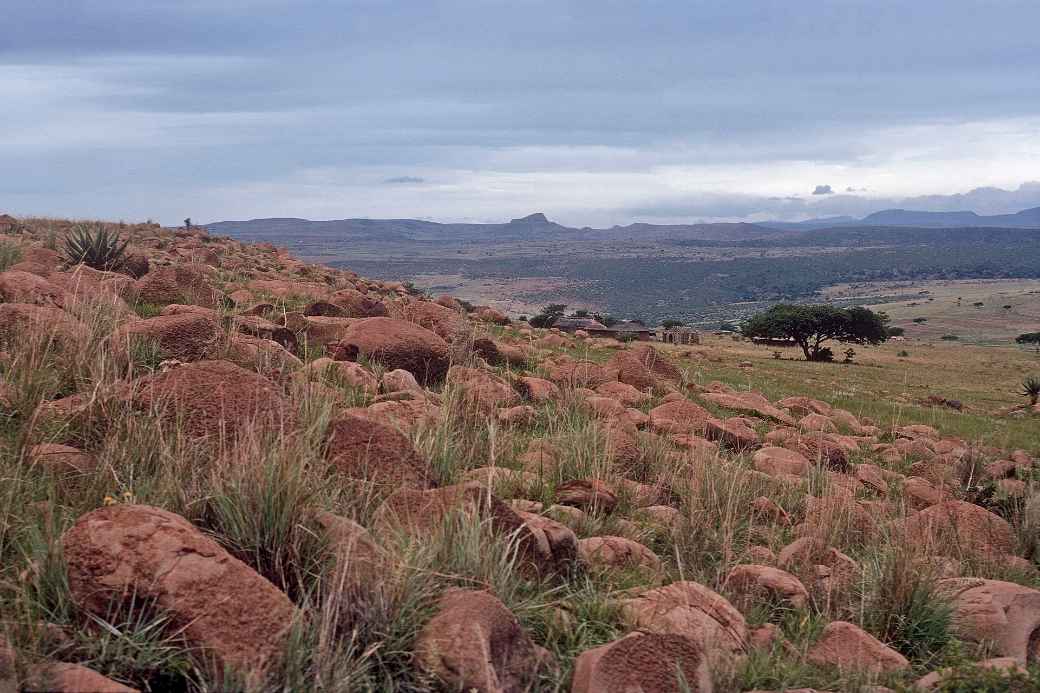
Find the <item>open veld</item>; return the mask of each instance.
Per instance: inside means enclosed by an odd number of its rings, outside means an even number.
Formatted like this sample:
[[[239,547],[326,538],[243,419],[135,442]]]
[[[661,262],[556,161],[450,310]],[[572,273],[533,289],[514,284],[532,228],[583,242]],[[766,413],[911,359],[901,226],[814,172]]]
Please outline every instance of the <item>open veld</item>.
[[[559,303],[649,323],[670,317],[713,328],[725,321],[743,318],[777,301],[820,301],[829,287],[842,284],[876,286],[972,279],[1040,280],[1040,228],[847,226],[831,228],[777,228],[753,224],[632,225],[607,229],[569,228],[534,215],[502,224],[442,224],[413,220],[350,220],[315,222],[299,219],[269,219],[216,223],[213,228],[243,241],[274,241],[305,259],[346,267],[375,278],[407,281],[434,294],[448,293],[474,303],[488,303],[514,316],[531,315],[548,303]],[[898,290],[887,298],[903,299]]]
[[[532,329],[485,305],[468,308],[448,295],[432,299],[396,281],[366,279],[345,269],[308,264],[268,244],[246,244],[197,229],[169,230],[153,225],[97,225],[131,240],[114,272],[68,263],[62,253],[71,221],[0,219],[0,689],[71,691],[570,691],[574,693],[731,693],[796,690],[869,692],[1040,692],[1040,410],[1019,393],[1025,377],[1040,374],[1040,359],[1030,350],[938,339],[925,334],[856,351],[851,363],[806,363],[791,351],[710,333],[696,346],[630,344]],[[1025,286],[932,287],[924,298],[903,299],[900,287],[871,287],[872,296],[898,297],[888,309],[899,322],[960,320],[950,300],[1006,304],[1026,316],[1033,294]],[[865,287],[834,288],[841,300]]]

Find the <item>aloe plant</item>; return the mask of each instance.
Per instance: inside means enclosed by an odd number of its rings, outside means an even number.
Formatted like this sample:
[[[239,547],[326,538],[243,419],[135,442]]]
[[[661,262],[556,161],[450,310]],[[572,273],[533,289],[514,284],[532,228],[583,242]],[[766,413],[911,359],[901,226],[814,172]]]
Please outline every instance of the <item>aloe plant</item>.
[[[1035,406],[1040,398],[1040,377],[1033,376],[1026,378],[1023,382],[1021,394],[1030,398],[1030,405]]]
[[[122,267],[126,259],[126,250],[130,239],[122,240],[117,232],[111,231],[100,224],[77,225],[65,237],[61,253],[68,265],[84,264],[95,269],[105,271],[115,271]]]

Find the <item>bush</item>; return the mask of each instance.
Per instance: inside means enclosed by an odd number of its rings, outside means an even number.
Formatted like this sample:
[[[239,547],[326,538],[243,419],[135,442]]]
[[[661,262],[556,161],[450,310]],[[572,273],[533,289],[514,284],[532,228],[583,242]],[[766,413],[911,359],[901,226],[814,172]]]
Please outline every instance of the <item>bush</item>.
[[[99,271],[117,271],[124,265],[126,249],[130,240],[121,240],[118,233],[110,231],[100,223],[90,225],[77,225],[65,238],[61,253],[69,266],[84,264]]]
[[[955,341],[959,340],[959,336],[957,335],[951,334],[941,335],[941,340],[948,341]]]
[[[864,627],[916,664],[931,665],[951,642],[950,627],[954,610],[947,600],[937,591],[935,577],[913,560],[910,549],[894,548],[881,553],[868,566],[873,578],[865,598]]]
[[[5,241],[0,243],[0,271],[5,271],[22,259],[22,252],[20,247],[14,243]]]
[[[1035,693],[1040,692],[1040,670],[1033,668],[1025,672],[1015,670],[1009,671],[971,666],[957,668],[951,671],[934,690],[938,693]]]

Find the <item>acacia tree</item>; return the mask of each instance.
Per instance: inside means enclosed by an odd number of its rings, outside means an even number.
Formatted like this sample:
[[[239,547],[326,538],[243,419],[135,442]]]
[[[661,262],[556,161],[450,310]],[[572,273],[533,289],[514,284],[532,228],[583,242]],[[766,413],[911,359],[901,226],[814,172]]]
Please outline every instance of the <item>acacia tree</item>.
[[[830,360],[832,353],[824,344],[831,340],[843,343],[876,345],[887,340],[889,335],[886,325],[887,316],[862,307],[840,308],[824,305],[807,305],[777,304],[768,310],[752,317],[743,324],[742,333],[748,338],[791,339],[803,350],[806,360],[813,361]]]

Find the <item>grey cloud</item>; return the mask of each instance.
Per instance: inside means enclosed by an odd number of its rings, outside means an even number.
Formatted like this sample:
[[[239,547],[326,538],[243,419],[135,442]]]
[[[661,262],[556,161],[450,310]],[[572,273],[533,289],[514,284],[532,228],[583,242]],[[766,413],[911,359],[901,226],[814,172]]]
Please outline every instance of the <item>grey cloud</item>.
[[[817,185],[811,194],[816,195],[829,195],[834,193],[832,186],[828,185]]]
[[[128,202],[157,209],[176,197],[192,198],[195,186],[240,186],[291,180],[302,170],[330,167],[376,183],[398,171],[420,171],[439,181],[455,169],[505,174],[525,171],[644,172],[667,166],[784,162],[855,162],[873,153],[862,134],[869,129],[927,123],[1035,116],[1040,110],[1040,91],[1021,88],[1036,79],[1035,27],[1040,25],[1040,2],[1007,0],[980,12],[973,3],[926,0],[912,4],[871,0],[820,0],[809,12],[781,3],[668,0],[657,3],[605,3],[599,0],[501,2],[372,0],[104,0],[6,0],[0,59],[0,92],[9,97],[0,129],[0,207],[10,208],[35,187],[33,211],[56,210],[74,200],[93,199],[89,213],[119,216]],[[10,98],[10,85],[16,75],[31,74],[37,90],[61,84],[62,99]],[[194,211],[199,218],[219,218],[221,207]]]
[[[385,179],[383,182],[386,184],[420,184],[425,183],[425,178],[414,176],[398,176]]]
[[[924,211],[951,211],[974,210],[982,214],[1006,214],[1040,206],[1040,180],[1022,183],[1015,191],[996,188],[978,188],[962,194],[921,196],[905,198],[873,198],[844,194],[834,194],[819,200],[810,200],[794,197],[772,197],[734,194],[698,195],[679,201],[664,201],[623,210],[622,215],[646,220],[695,221],[730,220],[738,219],[792,221],[813,217],[849,216],[862,217],[877,211],[895,208]]]

